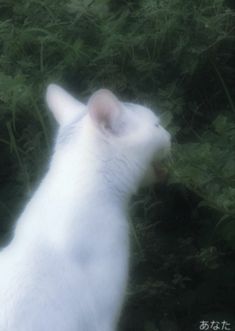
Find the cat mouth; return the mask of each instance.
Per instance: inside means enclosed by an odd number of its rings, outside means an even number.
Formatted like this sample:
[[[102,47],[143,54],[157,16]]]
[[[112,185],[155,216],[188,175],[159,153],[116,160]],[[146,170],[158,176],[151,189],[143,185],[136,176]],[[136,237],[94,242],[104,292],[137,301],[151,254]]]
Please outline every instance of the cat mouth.
[[[152,168],[157,182],[165,182],[168,180],[169,174],[169,168],[170,164],[169,162],[171,158],[170,155],[170,142],[169,140],[169,145],[164,149],[160,155],[152,161]]]
[[[167,181],[169,172],[168,171],[167,167],[166,166],[163,162],[153,162],[152,166],[153,168],[154,173],[158,182],[163,182]]]

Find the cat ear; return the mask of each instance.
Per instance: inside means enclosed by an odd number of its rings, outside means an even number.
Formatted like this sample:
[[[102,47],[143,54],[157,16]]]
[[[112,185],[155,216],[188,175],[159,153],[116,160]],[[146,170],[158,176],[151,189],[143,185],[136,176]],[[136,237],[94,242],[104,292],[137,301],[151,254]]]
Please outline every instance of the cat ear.
[[[95,123],[97,125],[102,129],[110,131],[115,134],[118,128],[119,118],[121,114],[122,110],[121,104],[114,94],[110,91],[106,89],[101,89],[92,95],[88,103],[88,110],[90,115],[92,119]]]
[[[62,88],[59,86],[55,84],[51,84],[47,87],[46,96],[46,101],[49,108],[52,112],[55,118],[60,125],[65,125],[71,122],[81,114],[82,114],[85,109],[85,105],[80,102],[77,100]]]

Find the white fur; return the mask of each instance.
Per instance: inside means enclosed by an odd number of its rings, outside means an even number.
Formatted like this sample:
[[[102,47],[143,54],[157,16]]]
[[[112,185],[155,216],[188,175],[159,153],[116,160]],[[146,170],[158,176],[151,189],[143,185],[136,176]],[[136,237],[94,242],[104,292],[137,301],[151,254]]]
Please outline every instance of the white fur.
[[[170,148],[170,136],[159,124],[158,118],[148,109],[138,105],[122,103],[108,90],[100,90],[92,97],[86,106],[77,101],[56,85],[48,87],[47,102],[60,126],[54,152],[48,172],[17,222],[13,241],[0,253],[0,331],[115,331],[125,292],[128,275],[129,244],[128,235],[127,207],[130,196],[135,192],[145,177],[149,178],[152,162]]]

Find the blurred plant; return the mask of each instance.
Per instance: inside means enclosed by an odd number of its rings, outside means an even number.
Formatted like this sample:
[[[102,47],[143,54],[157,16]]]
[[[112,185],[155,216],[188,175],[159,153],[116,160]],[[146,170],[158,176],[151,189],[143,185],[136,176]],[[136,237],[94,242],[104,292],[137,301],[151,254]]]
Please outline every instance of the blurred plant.
[[[45,109],[43,97],[46,86],[49,82],[57,82],[67,87],[84,100],[93,91],[101,87],[110,88],[124,99],[144,103],[157,111],[173,136],[173,151],[169,166],[170,174],[168,187],[157,187],[146,196],[140,195],[135,198],[132,207],[133,224],[132,229],[134,251],[132,283],[129,291],[130,295],[127,305],[128,313],[123,321],[125,330],[162,330],[163,326],[170,323],[176,327],[176,319],[180,330],[191,330],[193,324],[198,323],[200,314],[210,311],[220,311],[225,307],[229,311],[234,273],[235,217],[235,111],[233,91],[234,87],[234,18],[233,3],[225,0],[186,1],[180,0],[126,0],[70,0],[66,1],[58,0],[0,0],[0,144],[1,148],[0,169],[0,231],[5,239],[23,203],[31,194],[45,167],[51,148],[54,125]]]

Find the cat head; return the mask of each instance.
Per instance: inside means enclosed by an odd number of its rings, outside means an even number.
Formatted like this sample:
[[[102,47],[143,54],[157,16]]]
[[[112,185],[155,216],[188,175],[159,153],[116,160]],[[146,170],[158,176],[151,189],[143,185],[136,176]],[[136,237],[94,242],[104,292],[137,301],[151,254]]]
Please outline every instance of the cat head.
[[[137,104],[121,102],[111,91],[104,89],[99,90],[92,95],[86,105],[77,100],[60,87],[53,84],[48,86],[46,97],[48,106],[52,112],[60,127],[57,142],[57,150],[64,150],[69,149],[70,153],[79,154],[79,148],[86,146],[83,150],[95,155],[100,159],[101,167],[108,167],[102,171],[106,177],[109,177],[109,181],[126,182],[135,191],[142,184],[149,184],[153,183],[158,179],[157,168],[158,161],[165,157],[169,151],[170,147],[170,134],[161,126],[159,118],[149,109],[143,106]]]

